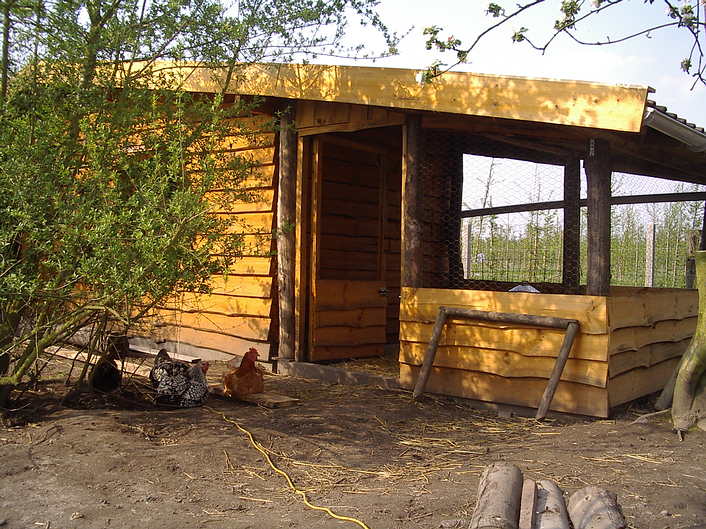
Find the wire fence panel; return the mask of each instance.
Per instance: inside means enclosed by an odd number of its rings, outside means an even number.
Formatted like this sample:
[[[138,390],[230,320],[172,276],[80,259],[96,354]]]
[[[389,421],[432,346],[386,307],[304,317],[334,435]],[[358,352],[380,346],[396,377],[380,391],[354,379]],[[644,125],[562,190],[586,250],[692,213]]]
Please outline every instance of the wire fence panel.
[[[550,160],[546,163],[522,161],[529,156],[520,149],[458,134],[426,131],[426,149],[420,166],[424,198],[424,287],[508,290],[525,282],[544,292],[579,292],[578,283],[586,284],[587,212],[582,206],[578,215],[563,203],[585,198],[585,175],[578,165]],[[688,284],[690,255],[697,246],[704,213],[704,203],[700,201],[618,205],[611,207],[611,285],[683,288]],[[611,193],[616,197],[706,191],[706,187],[654,178],[616,173],[612,176]],[[485,210],[488,214],[476,216],[475,210]],[[539,202],[547,209],[535,208]]]

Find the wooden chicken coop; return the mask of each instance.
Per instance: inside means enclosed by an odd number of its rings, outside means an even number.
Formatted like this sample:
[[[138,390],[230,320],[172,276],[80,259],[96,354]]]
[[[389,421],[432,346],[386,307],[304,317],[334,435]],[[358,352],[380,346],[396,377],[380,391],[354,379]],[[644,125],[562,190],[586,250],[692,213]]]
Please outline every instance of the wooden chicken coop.
[[[223,156],[242,155],[259,161],[258,176],[248,183],[261,197],[224,212],[251,229],[242,231],[267,251],[241,256],[228,278],[214,278],[214,294],[186,299],[179,310],[166,313],[163,323],[149,339],[170,344],[179,352],[207,357],[241,354],[252,345],[273,362],[317,362],[382,355],[387,347],[399,345],[400,382],[406,387],[413,387],[440,306],[573,319],[580,327],[550,408],[606,418],[612,407],[660,389],[673,371],[695,328],[698,301],[695,290],[610,287],[610,207],[615,204],[706,199],[706,193],[612,197],[610,184],[612,171],[706,184],[706,134],[648,100],[650,88],[448,72],[430,84],[420,85],[416,70],[314,65],[251,65],[228,90],[231,94],[263,97],[259,119],[277,116],[278,128],[261,133],[261,139],[223,150]],[[461,202],[464,154],[551,164],[563,168],[563,197],[559,201],[521,205],[524,210],[558,208],[563,212],[563,271],[561,281],[541,286],[542,293],[508,292],[513,283],[477,283],[465,277],[461,260],[461,218],[491,212],[465,211]],[[427,390],[486,401],[536,407],[553,369],[563,331],[515,324],[452,320],[444,328]],[[184,68],[184,86],[192,92],[217,92],[219,71]],[[587,284],[580,284],[579,224],[581,207],[588,209]],[[587,182],[586,197],[581,199],[580,174],[583,165]]]

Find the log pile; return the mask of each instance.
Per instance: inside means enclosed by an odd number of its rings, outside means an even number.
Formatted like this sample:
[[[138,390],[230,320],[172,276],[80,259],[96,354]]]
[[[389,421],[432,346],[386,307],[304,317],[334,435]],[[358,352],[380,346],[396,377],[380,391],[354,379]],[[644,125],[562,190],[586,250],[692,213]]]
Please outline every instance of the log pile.
[[[625,529],[627,525],[622,513],[615,494],[595,486],[588,486],[573,492],[566,502],[564,493],[554,481],[524,479],[519,468],[509,463],[499,462],[492,464],[486,468],[481,478],[478,489],[478,500],[468,529]]]

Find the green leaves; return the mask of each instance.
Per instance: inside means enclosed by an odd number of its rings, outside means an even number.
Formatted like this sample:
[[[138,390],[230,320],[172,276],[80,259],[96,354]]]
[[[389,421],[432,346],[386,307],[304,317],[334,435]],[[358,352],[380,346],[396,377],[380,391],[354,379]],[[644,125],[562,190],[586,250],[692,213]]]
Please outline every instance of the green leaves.
[[[298,54],[348,52],[342,44],[348,22],[355,20],[377,29],[385,40],[384,52],[393,52],[397,41],[377,17],[375,0],[241,0],[231,9],[217,0],[57,0],[48,4],[40,1],[35,8],[17,13],[3,51],[11,58],[2,65],[10,87],[0,106],[0,311],[0,327],[20,335],[19,322],[43,322],[19,340],[9,339],[19,366],[27,366],[22,341],[49,342],[97,320],[135,324],[153,306],[178,291],[207,292],[210,276],[226,270],[244,252],[244,237],[236,233],[228,217],[214,214],[222,205],[248,199],[259,165],[232,147],[232,137],[249,138],[254,144],[266,128],[271,142],[273,127],[249,117],[259,100],[244,101],[220,94],[189,94],[180,91],[177,78],[169,68],[157,68],[158,61],[178,59],[227,68],[231,79],[240,75],[241,62],[286,60]],[[252,237],[271,242],[272,234],[260,233]],[[365,47],[353,46],[351,53],[365,53]],[[12,323],[2,319],[12,312]]]

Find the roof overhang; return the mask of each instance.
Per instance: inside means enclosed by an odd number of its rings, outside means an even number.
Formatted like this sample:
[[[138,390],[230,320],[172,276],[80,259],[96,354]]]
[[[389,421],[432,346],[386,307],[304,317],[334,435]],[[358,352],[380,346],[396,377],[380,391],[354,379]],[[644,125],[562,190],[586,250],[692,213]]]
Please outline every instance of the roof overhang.
[[[597,83],[456,72],[447,72],[428,83],[419,83],[421,70],[370,67],[303,64],[250,64],[239,67],[226,87],[226,69],[183,63],[161,62],[155,68],[168,73],[185,91],[265,96],[297,100],[309,100],[357,104],[393,108],[430,111],[583,127],[625,132],[640,132],[649,89],[644,86],[609,85]]]

